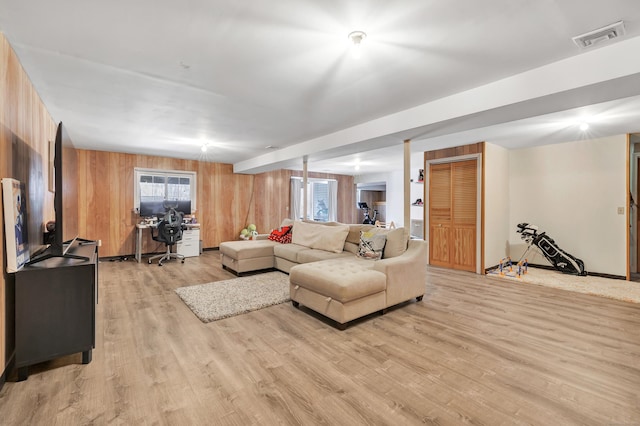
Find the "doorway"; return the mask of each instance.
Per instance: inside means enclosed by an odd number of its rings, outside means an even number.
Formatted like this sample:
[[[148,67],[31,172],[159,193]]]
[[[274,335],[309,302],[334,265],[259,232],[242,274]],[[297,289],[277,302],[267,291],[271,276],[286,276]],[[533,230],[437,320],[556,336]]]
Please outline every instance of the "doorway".
[[[630,157],[629,166],[629,202],[628,206],[629,234],[628,233],[629,247],[628,254],[629,277],[631,281],[640,282],[640,217],[638,204],[640,195],[640,133],[629,134],[629,153]]]
[[[357,204],[353,207],[357,209],[355,216],[357,219],[356,223],[361,223],[367,218],[374,222],[378,221],[382,223],[386,222],[387,215],[386,208],[386,182],[374,182],[372,183],[358,183],[356,187],[357,191]],[[366,203],[368,210],[359,207],[359,203]]]
[[[429,169],[429,261],[432,265],[461,270],[476,272],[477,198],[477,159],[469,160],[432,164]]]
[[[449,268],[464,270],[480,274],[484,271],[483,228],[484,142],[424,152],[425,200],[428,204],[424,210],[425,237],[428,241],[429,263]],[[436,176],[432,174],[432,169],[436,171]]]

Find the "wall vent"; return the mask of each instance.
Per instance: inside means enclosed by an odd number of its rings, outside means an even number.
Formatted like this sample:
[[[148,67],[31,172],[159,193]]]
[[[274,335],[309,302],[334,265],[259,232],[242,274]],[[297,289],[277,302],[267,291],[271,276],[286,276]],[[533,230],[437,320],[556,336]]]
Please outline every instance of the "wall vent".
[[[606,26],[574,37],[572,39],[577,46],[581,48],[587,48],[599,43],[613,39],[624,35],[626,31],[623,20]]]

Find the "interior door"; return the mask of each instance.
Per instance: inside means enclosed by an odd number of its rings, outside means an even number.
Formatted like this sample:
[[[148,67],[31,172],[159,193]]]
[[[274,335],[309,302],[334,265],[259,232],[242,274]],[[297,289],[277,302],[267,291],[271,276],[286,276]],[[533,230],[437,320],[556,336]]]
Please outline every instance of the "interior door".
[[[450,253],[451,241],[450,242],[452,217],[451,210],[451,163],[435,164],[430,166],[429,191],[429,263],[436,266],[451,267],[451,257]]]
[[[429,224],[430,264],[438,266],[476,272],[477,188],[477,159],[446,163],[434,164],[430,166],[429,195]]]
[[[640,213],[640,209],[636,208],[636,228],[635,226],[636,233],[635,237],[636,245],[636,272],[640,272]],[[638,158],[636,166],[637,166],[636,171],[636,193],[640,195],[640,158]],[[633,200],[637,204],[640,200]],[[633,205],[629,208],[633,211]]]

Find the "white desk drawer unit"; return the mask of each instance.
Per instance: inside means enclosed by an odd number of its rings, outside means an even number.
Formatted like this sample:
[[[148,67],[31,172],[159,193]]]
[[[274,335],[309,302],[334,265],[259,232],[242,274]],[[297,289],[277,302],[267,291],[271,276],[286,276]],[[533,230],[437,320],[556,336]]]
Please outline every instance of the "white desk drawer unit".
[[[182,254],[186,257],[194,257],[200,255],[200,229],[187,229],[183,231],[182,240],[178,242],[176,250],[178,254]]]

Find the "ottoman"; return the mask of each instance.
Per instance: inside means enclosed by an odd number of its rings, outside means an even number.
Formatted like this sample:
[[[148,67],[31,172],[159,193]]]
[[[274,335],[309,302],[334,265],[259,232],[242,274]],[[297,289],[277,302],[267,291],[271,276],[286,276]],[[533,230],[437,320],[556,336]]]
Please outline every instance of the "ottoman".
[[[234,241],[222,242],[219,247],[223,268],[229,270],[239,276],[243,273],[247,272],[273,268],[274,262],[273,247],[279,243],[269,240],[242,240]]]
[[[373,269],[374,261],[352,257],[346,258],[321,261],[298,265],[292,268],[290,274],[290,295],[293,305],[297,307],[301,304],[337,322],[340,329],[346,328],[346,323],[354,319],[379,311],[383,314],[386,307],[386,274]]]

